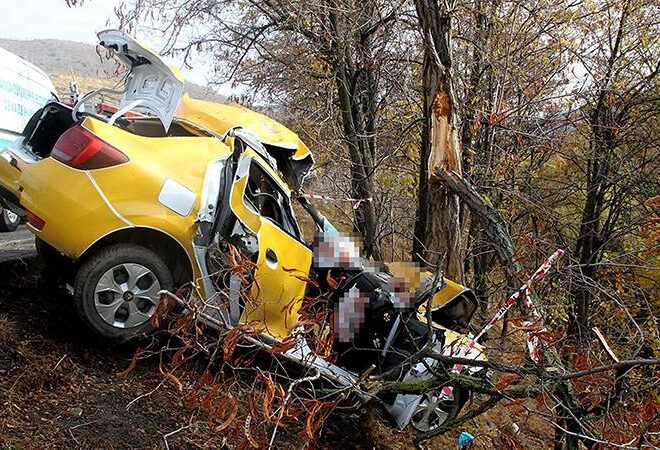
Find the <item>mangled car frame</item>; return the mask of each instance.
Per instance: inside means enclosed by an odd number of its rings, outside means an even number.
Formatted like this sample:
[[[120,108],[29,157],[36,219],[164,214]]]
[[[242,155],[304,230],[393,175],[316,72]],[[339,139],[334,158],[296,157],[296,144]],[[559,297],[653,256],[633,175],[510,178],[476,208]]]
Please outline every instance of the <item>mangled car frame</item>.
[[[301,193],[303,180],[314,164],[311,153],[295,133],[267,117],[240,107],[201,101],[183,95],[183,77],[152,52],[118,30],[99,32],[101,46],[113,51],[128,70],[123,91],[99,89],[80,98],[73,106],[51,101],[34,115],[17,141],[0,151],[0,195],[15,213],[26,217],[41,256],[56,270],[66,270],[80,318],[95,332],[108,339],[124,339],[151,331],[153,316],[164,292],[190,282],[205,303],[202,314],[208,324],[227,329],[249,323],[260,332],[249,338],[253,344],[266,348],[293,339],[293,345],[281,356],[318,371],[323,377],[340,386],[354,386],[368,367],[376,375],[402,365],[398,379],[406,381],[429,378],[432,367],[439,363],[432,358],[405,366],[405,361],[422,346],[441,354],[469,339],[457,330],[465,330],[477,306],[473,293],[462,286],[431,274],[405,275],[410,284],[404,289],[393,288],[397,268],[407,266],[392,264],[387,270],[377,269],[359,257],[356,242],[336,230]],[[456,416],[469,393],[447,387],[420,395],[396,395],[383,399],[399,426],[429,430]],[[248,297],[234,293],[246,281],[230,276],[219,281],[212,278],[220,259],[209,255],[236,250],[251,263]],[[304,241],[292,204],[297,201],[318,229],[313,243]],[[121,96],[119,107],[111,114],[102,114],[89,105],[100,95]],[[322,319],[311,332],[299,333],[300,315],[311,312]],[[324,358],[314,336],[329,340],[334,358]],[[486,360],[480,345],[473,343],[464,358]],[[470,367],[471,374],[482,368]]]

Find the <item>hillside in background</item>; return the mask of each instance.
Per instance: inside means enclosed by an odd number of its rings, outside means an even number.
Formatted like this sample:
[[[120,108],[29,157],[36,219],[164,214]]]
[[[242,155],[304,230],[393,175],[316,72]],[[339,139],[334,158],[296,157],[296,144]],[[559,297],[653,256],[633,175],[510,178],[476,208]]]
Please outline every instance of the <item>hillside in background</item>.
[[[59,94],[64,98],[68,95],[71,78],[71,71],[74,74],[82,92],[103,86],[108,87],[115,85],[120,78],[117,74],[117,65],[114,61],[102,58],[97,52],[96,46],[72,41],[47,39],[37,40],[20,40],[0,39],[0,47],[26,59],[48,73],[51,77]],[[226,101],[225,97],[206,87],[186,82],[186,91],[196,98],[218,101]]]

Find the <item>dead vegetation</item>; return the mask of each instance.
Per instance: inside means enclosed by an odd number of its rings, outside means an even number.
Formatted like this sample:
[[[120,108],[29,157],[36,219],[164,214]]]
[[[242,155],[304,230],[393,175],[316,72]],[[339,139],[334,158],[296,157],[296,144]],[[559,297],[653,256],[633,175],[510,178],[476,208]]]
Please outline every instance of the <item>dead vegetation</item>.
[[[282,393],[265,373],[270,367],[269,358],[258,358],[251,370],[237,366],[235,362],[209,365],[209,357],[186,358],[183,365],[176,351],[159,351],[135,361],[135,346],[109,346],[86,333],[68,304],[70,300],[66,294],[41,284],[38,261],[2,263],[0,274],[0,303],[3,313],[0,323],[0,449],[64,448],[165,448],[167,442],[170,448],[235,448],[265,439],[265,432],[277,417],[270,415],[270,422],[263,422],[269,407],[274,412],[283,399]],[[287,447],[290,443],[319,431],[323,439],[350,447],[371,448],[364,422],[351,415],[338,413],[319,430],[314,418],[325,415],[324,405],[300,404],[298,416],[281,417],[287,422],[277,433],[276,447]],[[241,351],[244,359],[258,357]],[[301,414],[314,413],[309,421]],[[250,434],[245,434],[245,424],[250,425]]]
[[[375,405],[354,409],[348,401],[335,405],[323,397],[309,402],[311,386],[322,390],[321,382],[299,385],[282,409],[295,368],[282,365],[266,353],[244,348],[234,348],[231,356],[213,359],[203,352],[182,351],[179,338],[163,339],[153,343],[153,351],[146,341],[138,354],[131,346],[108,346],[84,332],[68,303],[70,299],[63,293],[41,284],[38,261],[4,263],[0,272],[0,303],[4,312],[0,322],[0,449],[62,448],[166,448],[166,443],[171,448],[261,448],[272,439],[275,423],[279,424],[273,443],[274,448],[288,448],[296,442],[323,447],[330,444],[347,448],[373,448],[402,449],[414,446],[414,434],[409,431],[402,433],[394,428],[387,414]],[[532,415],[516,423],[518,434],[512,428],[512,419],[522,407],[537,408],[531,400],[527,405],[502,405],[462,427],[478,437],[476,448],[500,448],[509,435],[524,448],[539,448],[551,438],[551,431]],[[439,449],[453,447],[460,429],[432,441],[427,448]],[[189,321],[177,334],[197,338],[203,334]]]

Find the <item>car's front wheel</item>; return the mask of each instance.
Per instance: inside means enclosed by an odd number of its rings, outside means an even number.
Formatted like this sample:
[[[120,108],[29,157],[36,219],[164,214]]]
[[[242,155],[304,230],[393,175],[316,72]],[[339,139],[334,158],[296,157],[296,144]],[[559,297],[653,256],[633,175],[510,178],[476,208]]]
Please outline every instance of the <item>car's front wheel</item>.
[[[455,419],[459,413],[465,401],[464,397],[464,393],[460,388],[452,387],[448,389],[444,387],[425,393],[420,401],[411,418],[410,424],[418,431],[425,432],[433,430]]]
[[[144,247],[131,244],[115,244],[93,255],[82,264],[76,276],[74,288],[74,297],[78,314],[95,332],[103,337],[115,340],[127,339],[151,331],[150,319],[154,314],[160,301],[159,291],[173,289],[173,279],[170,269],[156,253]]]
[[[16,230],[20,222],[20,217],[16,214],[9,210],[5,208],[0,208],[0,232],[11,232]]]

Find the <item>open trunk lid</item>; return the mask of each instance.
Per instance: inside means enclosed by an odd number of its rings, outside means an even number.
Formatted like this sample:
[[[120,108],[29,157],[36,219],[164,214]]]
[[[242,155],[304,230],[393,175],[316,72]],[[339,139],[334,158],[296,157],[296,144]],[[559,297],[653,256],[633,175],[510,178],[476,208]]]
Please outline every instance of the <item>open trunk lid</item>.
[[[98,33],[101,46],[114,52],[118,58],[130,71],[119,107],[120,111],[116,114],[120,116],[134,108],[145,108],[157,116],[167,131],[175,116],[222,136],[231,128],[240,127],[256,136],[266,149],[277,161],[278,169],[284,176],[290,186],[297,190],[301,187],[305,177],[309,172],[313,164],[313,158],[310,151],[294,132],[269,117],[236,105],[228,105],[194,99],[183,95],[184,79],[179,70],[166,64],[156,53],[119,30],[106,30]]]
[[[169,128],[183,92],[184,86],[184,78],[178,69],[167,64],[154,52],[141,44],[121,31],[111,29],[102,31],[97,34],[101,46],[114,52],[117,57],[130,71],[126,84],[126,88],[120,103],[120,110],[130,110],[136,108],[144,108],[156,115],[161,121],[166,130]]]

